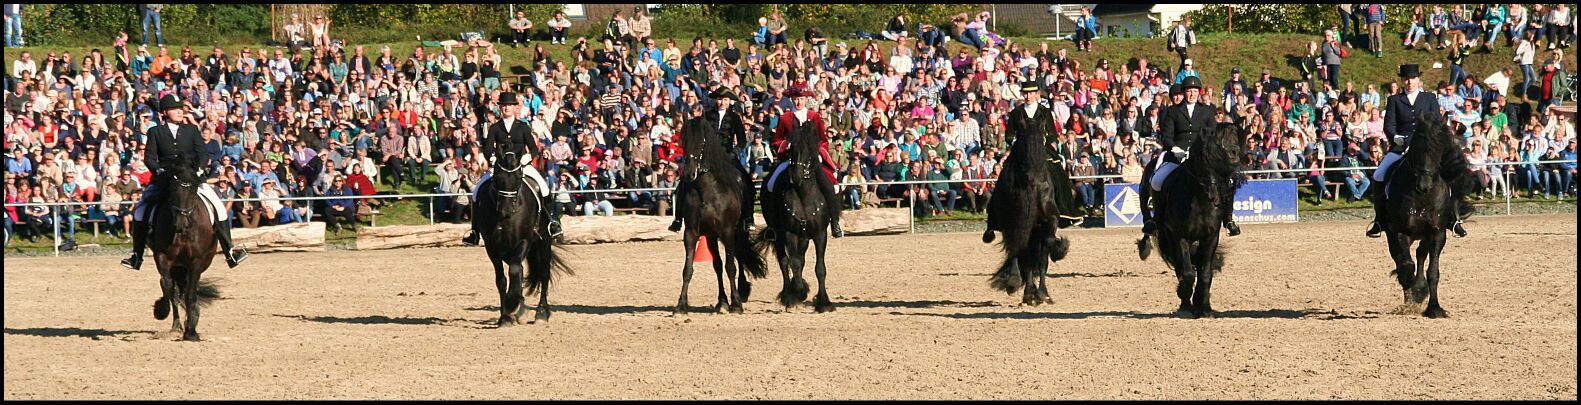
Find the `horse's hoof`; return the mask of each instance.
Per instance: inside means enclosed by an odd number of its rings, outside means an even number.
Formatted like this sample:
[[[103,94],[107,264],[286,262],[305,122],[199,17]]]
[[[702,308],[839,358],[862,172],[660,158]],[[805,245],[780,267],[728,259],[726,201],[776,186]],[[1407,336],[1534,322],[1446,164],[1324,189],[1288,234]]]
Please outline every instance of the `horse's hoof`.
[[[1422,314],[1426,317],[1432,319],[1443,319],[1449,317],[1446,311],[1441,308],[1433,307],[1435,308],[1429,308]]]
[[[1039,306],[1043,302],[1035,297],[1025,297],[1022,302],[1022,305],[1029,306]]]
[[[1411,314],[1417,312],[1416,306],[1408,302],[1400,305],[1396,307],[1388,313],[1395,315],[1406,315]]]
[[[535,322],[547,322],[550,318],[551,315],[549,311],[545,310],[537,311],[534,318]]]
[[[744,314],[744,308],[740,305],[730,305],[728,311],[732,314]]]
[[[201,341],[199,334],[196,332],[190,332],[184,334],[181,340],[189,342],[196,342]]]
[[[1045,304],[1052,304],[1055,302],[1049,297],[1044,297],[1040,300]]]
[[[798,300],[794,295],[788,291],[780,293],[778,300],[787,310],[794,307],[799,304],[803,300]]]
[[[497,328],[506,328],[519,325],[519,323],[513,318],[505,317],[501,317],[497,322]]]
[[[1200,311],[1196,314],[1199,319],[1212,319],[1218,317],[1218,312],[1211,309],[1207,309],[1209,310]]]
[[[817,313],[824,313],[833,312],[835,309],[832,303],[824,302],[826,303],[822,303],[816,304],[815,309]]]
[[[723,303],[719,303],[721,304],[717,304],[713,307],[713,311],[717,314],[723,314],[727,313],[730,309],[730,305]]]
[[[156,319],[159,320],[164,320],[170,315],[170,305],[168,301],[160,297],[154,304],[153,312]]]
[[[673,315],[679,316],[683,316],[689,314],[685,306],[681,305],[676,307],[672,312]]]
[[[1182,319],[1196,319],[1197,315],[1195,311],[1188,307],[1183,306],[1175,312],[1176,316]]]

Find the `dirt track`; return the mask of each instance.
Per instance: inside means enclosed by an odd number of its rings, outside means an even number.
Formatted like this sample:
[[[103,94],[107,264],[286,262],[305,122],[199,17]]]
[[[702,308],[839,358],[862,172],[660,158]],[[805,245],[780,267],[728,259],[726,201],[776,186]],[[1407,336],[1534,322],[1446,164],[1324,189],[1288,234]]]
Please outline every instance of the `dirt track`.
[[[218,266],[205,275],[219,279],[226,298],[203,312],[201,344],[152,339],[169,322],[152,319],[150,305],[158,293],[157,272],[119,269],[116,258],[5,259],[5,399],[219,398],[234,399],[393,398],[988,398],[1427,399],[1506,398],[1577,399],[1576,216],[1480,217],[1471,222],[1472,238],[1451,240],[1444,256],[1442,290],[1450,320],[1391,314],[1400,301],[1382,240],[1365,239],[1359,222],[1253,225],[1227,246],[1227,267],[1216,281],[1213,300],[1223,319],[1175,320],[1174,278],[1157,259],[1136,261],[1133,230],[1070,231],[1071,257],[1051,267],[1054,305],[1020,307],[1020,298],[991,291],[985,283],[1000,254],[969,234],[845,238],[831,244],[829,288],[839,310],[824,315],[802,306],[788,312],[770,302],[781,287],[776,267],[757,285],[745,315],[669,314],[679,292],[681,245],[673,242],[570,247],[575,276],[562,280],[550,294],[555,318],[545,323],[496,331],[498,297],[481,248],[257,255],[237,271]],[[692,284],[692,305],[713,304],[715,276],[700,269]]]

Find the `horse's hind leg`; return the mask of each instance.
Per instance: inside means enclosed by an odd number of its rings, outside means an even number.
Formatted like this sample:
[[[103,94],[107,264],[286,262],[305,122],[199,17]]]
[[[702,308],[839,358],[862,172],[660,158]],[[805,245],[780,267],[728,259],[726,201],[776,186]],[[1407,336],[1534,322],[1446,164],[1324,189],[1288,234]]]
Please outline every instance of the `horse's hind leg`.
[[[788,309],[795,305],[795,301],[791,299],[792,294],[791,292],[794,288],[791,274],[793,263],[787,251],[786,246],[790,237],[788,233],[778,233],[773,245],[774,253],[777,261],[782,272],[782,290],[778,295],[778,299],[783,306]],[[767,232],[775,232],[772,229]]]
[[[1428,272],[1429,259],[1434,251],[1433,246],[1436,246],[1435,236],[1431,236],[1417,242],[1415,270],[1415,281],[1410,290],[1412,302],[1416,305],[1422,305],[1427,298],[1429,285]]]
[[[1392,231],[1387,233],[1388,245],[1391,256],[1395,263],[1395,268],[1393,272],[1396,276],[1403,293],[1402,305],[1396,312],[1403,313],[1413,302],[1411,293],[1412,287],[1415,283],[1415,265],[1411,260],[1409,248],[1411,241],[1401,234]]]
[[[1037,280],[1041,268],[1046,268],[1047,258],[1040,238],[1035,235],[1018,255],[1018,259],[1022,280],[1024,280],[1023,291],[1023,305],[1037,306],[1043,303],[1039,295],[1039,288]]]
[[[689,284],[694,273],[694,262],[696,251],[696,244],[699,237],[692,228],[688,228],[684,237],[685,253],[685,258],[683,266],[683,281],[682,288],[674,314],[681,315],[687,313],[689,304],[688,298]]]
[[[815,252],[816,256],[815,273],[818,279],[819,287],[815,302],[815,310],[819,313],[825,313],[834,311],[835,309],[827,293],[826,286],[826,267],[825,256],[827,241],[827,237],[824,232],[820,232],[814,237]]]
[[[200,307],[199,301],[200,297],[198,292],[199,280],[201,276],[201,272],[194,269],[188,269],[182,277],[186,279],[185,285],[183,285],[183,298],[184,306],[187,311],[187,318],[182,340],[194,342],[201,340],[198,331],[196,330],[199,319]]]
[[[496,326],[505,327],[514,325],[517,323],[513,313],[516,306],[516,300],[509,293],[509,280],[503,263],[491,257],[490,260],[495,269],[496,277],[496,284],[500,299],[500,317]]]
[[[745,272],[741,262],[735,257],[736,248],[741,241],[716,243],[716,245],[723,245],[723,250],[715,257],[725,256],[724,267],[725,274],[722,281],[729,285],[729,312],[737,314],[743,313],[744,292]]]
[[[1214,274],[1217,269],[1217,259],[1216,251],[1218,246],[1217,233],[1211,239],[1199,243],[1193,258],[1195,260],[1193,266],[1197,276],[1193,300],[1195,313],[1200,318],[1211,318],[1216,317],[1216,312],[1212,309],[1210,297]]]
[[[1191,304],[1191,299],[1193,295],[1196,273],[1193,264],[1192,250],[1187,241],[1182,240],[1173,243],[1173,248],[1178,250],[1177,261],[1174,266],[1177,276],[1177,295],[1181,302],[1176,315],[1188,318],[1195,318],[1196,314]]]
[[[727,291],[726,284],[727,277],[726,268],[724,257],[727,253],[720,250],[718,241],[711,239],[708,242],[708,246],[714,254],[712,256],[712,263],[715,271],[718,288],[717,301],[714,309],[716,313],[725,313],[730,310],[730,295]],[[733,275],[733,268],[728,275]],[[733,292],[733,286],[729,289]]]
[[[1438,285],[1440,272],[1439,267],[1441,253],[1447,239],[1440,231],[1432,240],[1423,242],[1423,249],[1430,249],[1430,257],[1431,263],[1428,267],[1427,273],[1429,298],[1427,307],[1423,315],[1429,318],[1438,319],[1449,317],[1447,313],[1440,305],[1439,300]]]

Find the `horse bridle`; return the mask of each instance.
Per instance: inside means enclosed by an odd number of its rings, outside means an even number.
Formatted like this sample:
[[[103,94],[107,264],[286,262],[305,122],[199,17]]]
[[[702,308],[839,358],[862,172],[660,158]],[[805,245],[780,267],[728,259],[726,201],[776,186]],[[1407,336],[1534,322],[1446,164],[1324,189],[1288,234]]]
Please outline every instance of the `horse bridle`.
[[[497,166],[497,168],[504,173],[519,175],[522,169],[525,166],[518,157],[515,167],[507,168],[502,164]],[[508,199],[515,199],[519,194],[521,190],[501,190],[498,188],[496,182],[495,193],[500,197]],[[517,152],[507,152],[503,155],[512,156],[516,156]],[[503,164],[503,159],[501,161]]]
[[[190,227],[191,219],[191,215],[195,209],[193,208],[183,208],[175,204],[174,201],[168,201],[164,204],[176,215],[177,219],[185,220],[187,224],[176,223],[175,232],[179,234],[184,232]],[[174,177],[169,180],[174,183],[176,189],[191,189],[195,188],[195,184],[186,182]],[[177,190],[170,190],[171,194]]]

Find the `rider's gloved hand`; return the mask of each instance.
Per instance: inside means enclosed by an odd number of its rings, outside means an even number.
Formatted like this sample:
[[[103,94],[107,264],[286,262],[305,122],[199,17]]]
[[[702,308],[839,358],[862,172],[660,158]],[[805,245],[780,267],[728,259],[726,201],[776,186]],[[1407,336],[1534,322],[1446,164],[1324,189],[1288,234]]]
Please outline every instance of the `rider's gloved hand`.
[[[1187,151],[1177,146],[1171,149],[1171,153],[1173,153],[1177,160],[1181,160],[1182,161],[1186,159],[1188,155]]]

